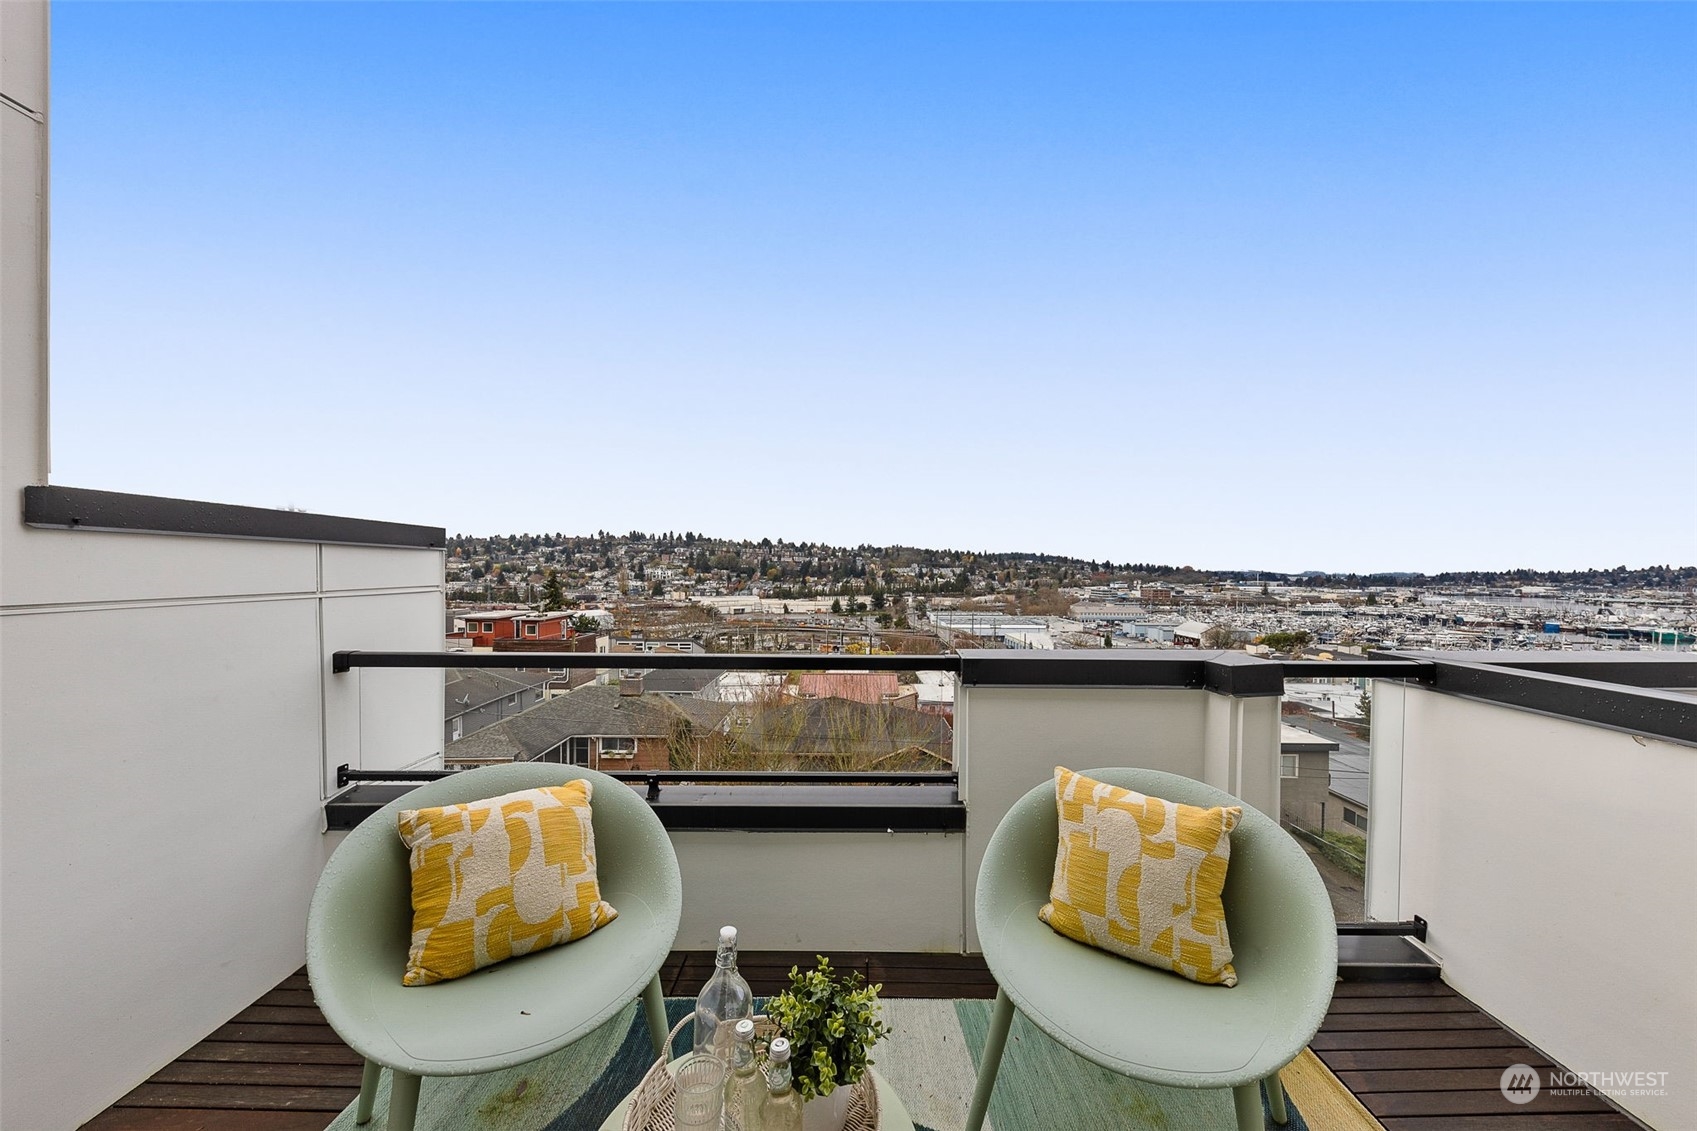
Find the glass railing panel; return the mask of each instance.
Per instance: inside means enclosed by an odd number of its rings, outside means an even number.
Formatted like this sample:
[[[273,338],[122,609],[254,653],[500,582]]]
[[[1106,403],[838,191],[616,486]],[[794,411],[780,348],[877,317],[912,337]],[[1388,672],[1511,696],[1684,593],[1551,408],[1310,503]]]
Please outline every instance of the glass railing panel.
[[[1287,679],[1281,707],[1280,776],[1280,823],[1310,856],[1325,883],[1339,922],[1363,920],[1368,831],[1371,819],[1370,792],[1371,691],[1366,678]]]

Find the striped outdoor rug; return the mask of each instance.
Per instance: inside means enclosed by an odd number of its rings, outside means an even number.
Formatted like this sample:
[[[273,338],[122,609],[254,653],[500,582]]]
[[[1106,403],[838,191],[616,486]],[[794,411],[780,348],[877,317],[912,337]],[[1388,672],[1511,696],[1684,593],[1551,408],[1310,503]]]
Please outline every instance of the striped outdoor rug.
[[[595,1131],[652,1063],[646,1027],[634,1003],[595,1033],[558,1054],[514,1069],[473,1077],[427,1078],[422,1085],[417,1131]],[[1235,1123],[1229,1092],[1196,1091],[1141,1084],[1102,1070],[1056,1044],[1016,1015],[986,1124],[993,1131],[1233,1131]],[[890,999],[883,1003],[884,1017],[894,1030],[873,1056],[879,1072],[895,1088],[920,1131],[959,1131],[963,1127],[989,1023],[991,1001]],[[372,1126],[384,1126],[389,1075],[386,1071]],[[356,1131],[351,1105],[333,1122],[329,1131]],[[694,1004],[683,999],[667,999],[668,1012],[675,1024]],[[1309,1131],[1293,1103],[1288,1131]]]

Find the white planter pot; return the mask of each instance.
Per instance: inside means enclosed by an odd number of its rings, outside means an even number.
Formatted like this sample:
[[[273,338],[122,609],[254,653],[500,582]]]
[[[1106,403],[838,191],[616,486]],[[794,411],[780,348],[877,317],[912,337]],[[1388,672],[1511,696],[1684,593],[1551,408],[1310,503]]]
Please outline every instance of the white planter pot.
[[[829,1096],[812,1098],[803,1105],[803,1131],[843,1131],[853,1093],[860,1085],[838,1087]]]

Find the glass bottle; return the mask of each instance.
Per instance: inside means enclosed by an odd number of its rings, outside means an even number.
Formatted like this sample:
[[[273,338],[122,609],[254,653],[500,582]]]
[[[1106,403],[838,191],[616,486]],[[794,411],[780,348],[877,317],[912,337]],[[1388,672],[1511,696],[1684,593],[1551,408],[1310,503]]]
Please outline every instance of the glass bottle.
[[[759,1131],[802,1131],[802,1098],[791,1086],[790,1042],[786,1038],[778,1037],[772,1040],[768,1052],[768,1066],[766,1074],[766,1093],[761,1100],[758,1124]]]
[[[742,1131],[758,1131],[759,1106],[767,1091],[765,1078],[757,1059],[754,1046],[755,1026],[752,1019],[744,1018],[737,1021],[733,1029],[734,1041],[730,1075],[727,1081],[725,1108],[737,1121]]]
[[[709,1051],[729,1062],[735,1021],[753,1016],[753,996],[748,983],[738,972],[736,966],[737,932],[736,927],[727,925],[721,929],[714,973],[699,994],[693,1022],[695,1052]]]

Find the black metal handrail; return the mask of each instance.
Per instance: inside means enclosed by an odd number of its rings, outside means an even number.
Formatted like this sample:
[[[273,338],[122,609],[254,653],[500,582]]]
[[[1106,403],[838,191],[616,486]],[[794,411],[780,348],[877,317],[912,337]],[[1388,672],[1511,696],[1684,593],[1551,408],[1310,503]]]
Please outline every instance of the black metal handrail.
[[[834,669],[875,672],[960,671],[961,657],[957,654],[913,655],[868,655],[849,653],[691,653],[503,652],[472,653],[456,652],[340,651],[333,654],[332,671],[340,675],[356,667],[393,668],[620,668],[777,671]]]
[[[924,785],[954,784],[958,783],[958,773],[954,771],[920,772],[882,771],[708,771],[683,770],[662,771],[621,770],[603,772],[621,781],[656,781],[666,784],[692,783],[705,785],[724,784],[804,784],[828,785],[843,784]]]
[[[878,655],[847,653],[755,653],[445,652],[341,650],[332,654],[332,672],[343,675],[355,668],[472,668],[517,669],[558,668],[784,671],[829,669],[874,672],[942,671],[961,674],[969,659],[978,664],[991,657],[1025,664],[1051,658],[1063,661],[1099,660],[1105,673],[1112,664],[1136,664],[1142,677],[1158,667],[1171,665],[1174,675],[1167,683],[1176,686],[1202,686],[1206,680],[1188,669],[1211,663],[1249,664],[1259,672],[1275,666],[1285,679],[1300,677],[1349,678],[1403,678],[1430,681],[1435,666],[1432,661],[1407,659],[1293,660],[1258,659],[1239,653],[1194,652],[1185,650],[1157,654],[1086,650],[1035,654],[1030,651],[961,653]],[[1086,667],[1068,667],[1068,676],[1091,682]]]
[[[649,800],[657,800],[662,785],[690,784],[707,785],[736,784],[920,786],[958,786],[959,774],[955,771],[707,771],[679,770],[659,771],[621,770],[603,772],[618,780],[629,783],[647,783]],[[356,783],[403,783],[437,781],[463,771],[426,769],[369,771],[353,769],[346,762],[336,768],[337,789]]]

